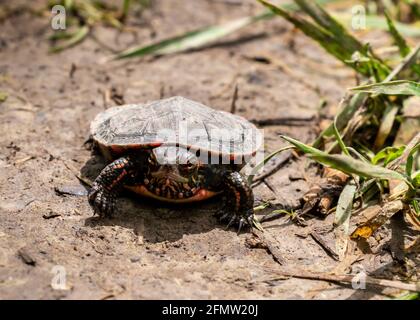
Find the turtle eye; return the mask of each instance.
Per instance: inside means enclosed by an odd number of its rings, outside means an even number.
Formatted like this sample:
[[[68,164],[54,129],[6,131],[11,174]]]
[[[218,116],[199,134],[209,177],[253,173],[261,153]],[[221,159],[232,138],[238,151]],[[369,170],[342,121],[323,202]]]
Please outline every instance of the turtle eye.
[[[180,165],[180,167],[181,171],[186,172],[190,172],[194,170],[196,166],[196,164],[192,162],[188,162],[185,164]]]

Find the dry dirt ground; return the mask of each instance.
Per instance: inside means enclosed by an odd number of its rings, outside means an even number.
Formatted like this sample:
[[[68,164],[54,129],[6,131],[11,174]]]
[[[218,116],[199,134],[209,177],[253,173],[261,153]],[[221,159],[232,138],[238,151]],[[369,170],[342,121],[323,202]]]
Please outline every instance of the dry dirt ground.
[[[265,148],[268,153],[283,145],[278,134],[286,134],[307,142],[315,137],[321,100],[334,107],[347,88],[355,83],[352,73],[329,57],[313,43],[280,19],[258,23],[206,49],[159,58],[134,59],[100,64],[102,58],[136,43],[145,43],[196,28],[260,12],[262,8],[250,0],[239,5],[228,1],[157,1],[143,16],[141,23],[131,21],[131,31],[120,32],[112,28],[97,26],[90,37],[81,44],[57,54],[47,54],[50,44],[46,37],[52,33],[49,17],[18,10],[0,22],[0,91],[8,93],[8,99],[0,105],[0,299],[53,299],[330,299],[384,298],[383,291],[377,287],[360,290],[319,281],[292,278],[276,280],[269,270],[280,267],[267,251],[250,246],[254,236],[249,232],[237,233],[232,229],[228,230],[212,215],[221,204],[217,199],[187,207],[172,207],[126,194],[118,200],[119,213],[114,219],[99,219],[93,216],[85,196],[62,195],[56,192],[56,188],[83,190],[75,174],[81,170],[93,176],[104,164],[102,159],[93,157],[84,145],[89,133],[89,124],[96,114],[122,98],[125,103],[138,103],[176,95],[184,96],[229,112],[235,84],[239,89],[236,112],[249,119],[258,120],[283,119],[285,124],[264,126]],[[308,229],[327,235],[332,225],[331,219],[310,219],[306,228],[298,226],[285,217],[265,224],[266,234],[274,241],[287,267],[326,272],[339,266],[308,233]],[[270,201],[277,207],[295,208],[317,170],[305,162],[292,157],[281,169],[255,188],[256,202]],[[385,240],[378,238],[378,251],[363,255],[360,262],[368,273],[379,276],[390,276],[397,263],[392,258]],[[64,273],[66,290],[55,290],[54,285]],[[383,33],[370,33],[371,38],[378,42]],[[268,57],[272,63],[252,59],[258,56]],[[32,1],[31,7],[40,8],[44,1]],[[18,0],[7,6],[20,6]],[[343,272],[351,270],[349,264]]]

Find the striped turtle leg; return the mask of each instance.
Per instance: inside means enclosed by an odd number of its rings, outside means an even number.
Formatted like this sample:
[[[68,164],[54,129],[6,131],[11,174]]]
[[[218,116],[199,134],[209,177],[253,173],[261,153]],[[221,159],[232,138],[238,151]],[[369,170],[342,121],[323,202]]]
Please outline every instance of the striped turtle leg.
[[[243,225],[247,225],[252,226],[252,223],[254,211],[253,210],[254,198],[252,190],[245,177],[244,177],[238,172],[228,172],[223,175],[223,182],[225,193],[225,204],[224,208],[227,210],[220,220],[228,220],[228,227],[234,224],[239,226],[238,234]]]
[[[143,171],[144,162],[139,160],[134,156],[125,156],[114,161],[104,168],[94,182],[92,187],[88,194],[88,198],[90,205],[94,208],[94,213],[100,216],[104,216],[111,217],[114,210],[116,198],[121,190],[123,185],[130,179],[134,178],[139,172]]]

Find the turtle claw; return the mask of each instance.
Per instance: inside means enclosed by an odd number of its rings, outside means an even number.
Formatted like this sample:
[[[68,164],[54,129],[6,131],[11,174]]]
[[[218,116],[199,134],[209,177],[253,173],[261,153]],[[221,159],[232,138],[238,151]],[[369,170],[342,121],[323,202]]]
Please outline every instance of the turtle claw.
[[[220,217],[220,221],[226,221],[228,217],[229,218],[230,218],[225,230],[229,229],[232,225],[238,226],[237,234],[240,234],[241,230],[245,227],[251,227],[253,224],[253,215],[240,215],[228,213],[224,213],[222,217]]]
[[[226,227],[226,230],[230,228],[234,223],[237,219],[236,215],[233,215]]]
[[[97,215],[101,217],[111,217],[115,207],[115,198],[112,193],[101,187],[95,184],[89,192],[88,197],[89,204],[93,207],[94,215]]]
[[[241,230],[243,226],[246,222],[247,221],[243,218],[242,217],[239,221],[239,227],[238,225],[237,235],[239,235]]]
[[[220,214],[219,212],[219,219],[221,222],[226,220],[230,215],[229,213],[225,213],[221,212]]]

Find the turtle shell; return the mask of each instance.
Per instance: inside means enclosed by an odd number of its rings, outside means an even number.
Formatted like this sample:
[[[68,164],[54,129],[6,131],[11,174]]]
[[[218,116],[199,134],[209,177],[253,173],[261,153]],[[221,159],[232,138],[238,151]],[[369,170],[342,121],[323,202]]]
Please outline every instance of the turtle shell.
[[[165,145],[174,145],[186,147],[195,150],[201,150],[221,155],[233,157],[253,155],[262,144],[262,135],[254,125],[242,117],[227,112],[215,110],[197,102],[177,96],[166,99],[159,100],[144,104],[132,104],[110,108],[98,114],[91,124],[91,133],[94,139],[102,146],[113,150],[135,148],[150,148]]]

